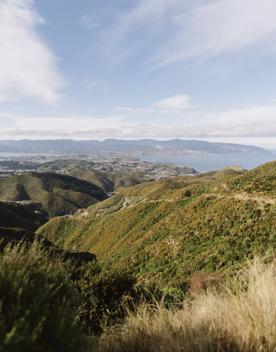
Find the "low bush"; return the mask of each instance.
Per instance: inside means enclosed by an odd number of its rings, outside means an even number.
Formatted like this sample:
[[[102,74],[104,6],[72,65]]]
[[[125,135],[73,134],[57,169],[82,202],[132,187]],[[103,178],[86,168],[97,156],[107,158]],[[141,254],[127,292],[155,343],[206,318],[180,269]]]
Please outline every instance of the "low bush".
[[[128,303],[132,305],[137,293],[135,287],[136,282],[134,278],[125,273],[107,272],[99,272],[97,268],[95,273],[95,266],[87,270],[85,274],[77,283],[82,302],[78,309],[78,315],[80,320],[83,321],[88,328],[90,334],[98,334],[102,332],[103,325],[109,326],[122,321],[126,314],[126,310],[125,307]]]

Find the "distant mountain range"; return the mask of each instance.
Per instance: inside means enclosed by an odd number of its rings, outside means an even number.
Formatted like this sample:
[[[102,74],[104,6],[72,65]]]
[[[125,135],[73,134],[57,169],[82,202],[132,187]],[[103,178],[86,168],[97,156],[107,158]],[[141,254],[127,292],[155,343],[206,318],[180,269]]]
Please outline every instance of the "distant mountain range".
[[[225,143],[214,143],[196,140],[186,140],[176,139],[165,141],[161,141],[152,139],[126,140],[107,139],[103,141],[93,140],[84,140],[80,141],[72,140],[22,140],[14,141],[10,140],[0,141],[0,152],[21,153],[66,154],[77,154],[84,153],[88,154],[103,153],[119,153],[128,154],[132,156],[138,156],[142,154],[163,153],[173,154],[198,153],[246,153],[250,152],[261,153],[267,153],[266,150],[260,147],[246,145]]]

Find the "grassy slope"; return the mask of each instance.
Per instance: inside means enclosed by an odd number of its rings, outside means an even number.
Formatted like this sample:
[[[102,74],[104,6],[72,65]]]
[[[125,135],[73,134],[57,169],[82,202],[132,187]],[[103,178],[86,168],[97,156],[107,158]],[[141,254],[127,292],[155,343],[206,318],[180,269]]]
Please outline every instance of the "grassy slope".
[[[189,177],[182,177],[139,185],[122,191],[115,196],[90,208],[85,212],[76,216],[55,219],[43,226],[39,232],[51,240],[67,248],[93,251],[99,259],[115,268],[128,268],[142,281],[160,281],[165,285],[179,285],[193,272],[205,270],[205,271],[226,270],[257,253],[263,253],[276,246],[275,196],[276,162],[272,162],[246,174],[240,175],[234,170]]]
[[[43,207],[47,210],[50,216],[56,216],[75,212],[79,208],[83,208],[95,203],[99,200],[105,199],[106,195],[102,189],[86,181],[79,180],[70,176],[65,176],[49,173],[34,173],[32,174],[26,174],[0,179],[0,199],[3,201],[15,201],[30,200],[42,203]]]

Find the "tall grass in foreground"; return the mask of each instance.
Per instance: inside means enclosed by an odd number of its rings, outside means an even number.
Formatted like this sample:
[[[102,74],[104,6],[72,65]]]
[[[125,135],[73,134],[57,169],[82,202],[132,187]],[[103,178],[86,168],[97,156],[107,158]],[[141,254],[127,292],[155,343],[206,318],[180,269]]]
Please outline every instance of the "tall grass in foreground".
[[[194,297],[181,310],[168,310],[161,306],[154,310],[145,305],[141,305],[135,313],[129,313],[128,317],[123,325],[106,331],[102,336],[100,342],[100,352],[110,351],[117,352],[136,352],[141,351],[145,352],[212,351],[244,352],[251,351],[276,351],[276,263],[264,264],[263,260],[257,259],[245,268],[241,274],[228,285],[219,291],[207,292]]]
[[[69,276],[64,263],[60,260],[49,257],[46,252],[42,251],[38,244],[34,244],[31,248],[21,246],[6,248],[5,252],[0,255],[0,352],[30,352],[37,351],[80,352],[86,350],[82,332],[76,318],[77,300],[76,294],[71,285]]]

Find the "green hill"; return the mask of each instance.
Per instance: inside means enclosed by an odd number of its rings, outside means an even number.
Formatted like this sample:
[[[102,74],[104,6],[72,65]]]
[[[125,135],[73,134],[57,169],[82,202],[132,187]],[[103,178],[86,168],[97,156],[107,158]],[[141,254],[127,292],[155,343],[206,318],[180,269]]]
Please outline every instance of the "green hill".
[[[42,204],[45,210],[49,213],[50,217],[67,214],[71,214],[80,208],[86,208],[88,206],[106,198],[106,194],[101,188],[86,181],[77,179],[73,177],[69,176],[60,175],[52,173],[30,173],[3,178],[0,179],[0,200],[5,202],[10,201],[29,201],[38,202]]]
[[[257,253],[262,254],[276,246],[276,199],[275,194],[276,162],[272,162],[249,172],[233,168],[191,177],[180,177],[148,183],[125,189],[109,199],[90,207],[84,212],[80,212],[74,216],[54,219],[40,229],[39,233],[56,243],[66,248],[79,249],[95,253],[100,261],[113,268],[128,268],[141,281],[159,281],[164,285],[179,285],[195,271],[227,271]]]
[[[48,215],[46,211],[42,207],[40,203],[36,203],[27,202],[23,204],[21,203],[17,203],[7,202],[9,203],[0,202],[0,227],[15,228],[21,228],[26,230],[35,231],[39,227],[48,221]]]

